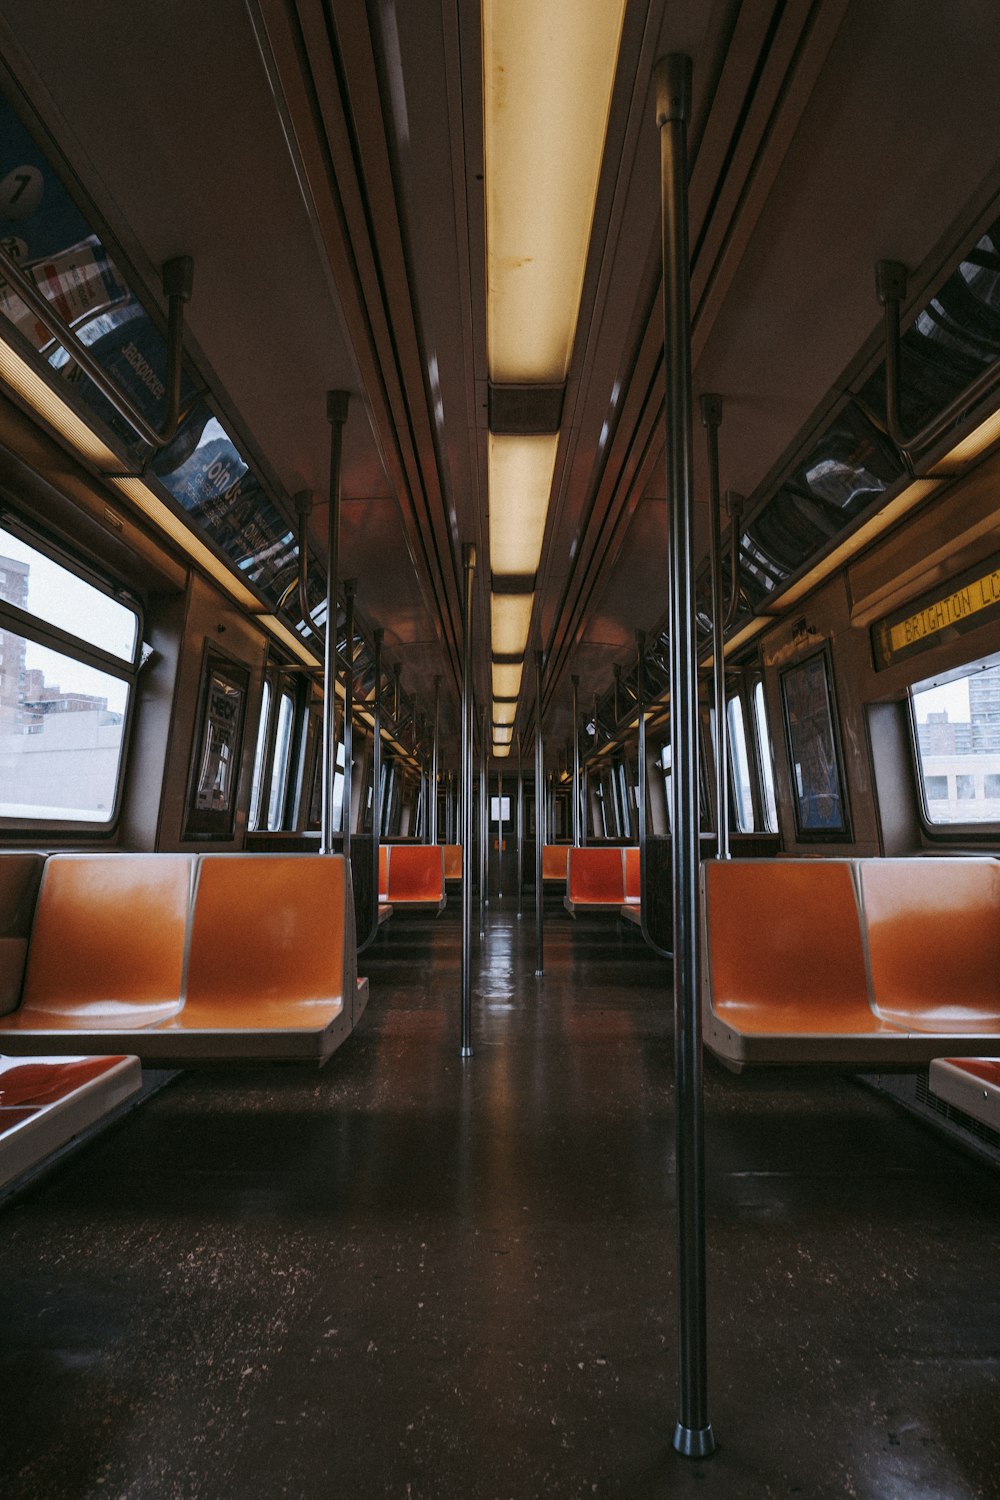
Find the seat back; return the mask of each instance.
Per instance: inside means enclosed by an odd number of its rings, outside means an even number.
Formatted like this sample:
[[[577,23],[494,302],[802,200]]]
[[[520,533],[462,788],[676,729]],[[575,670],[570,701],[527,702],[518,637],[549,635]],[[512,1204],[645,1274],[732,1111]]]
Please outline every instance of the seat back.
[[[567,868],[570,845],[554,845],[548,844],[542,846],[542,880],[556,880],[565,881],[567,874]]]
[[[755,861],[707,861],[703,866],[707,995],[716,1014],[744,1033],[854,1034],[871,1031],[875,1022],[868,1000],[867,979],[859,913],[849,860],[774,860]]]
[[[389,856],[389,846],[379,843],[379,874],[378,891],[379,901],[387,900]]]
[[[45,863],[33,925],[21,1011],[72,1016],[77,1027],[99,1017],[107,1027],[152,1024],[174,1013],[180,1005],[188,914],[194,865],[192,854],[54,854]]]
[[[625,897],[626,901],[638,902],[641,898],[640,859],[640,851],[638,847],[631,846],[624,849],[625,872]]]
[[[0,854],[0,1015],[10,1013],[20,1002],[30,934],[45,856],[36,852],[7,852]]]
[[[588,847],[570,848],[567,869],[567,899],[575,904],[621,905],[625,895],[623,850],[619,847]]]
[[[246,1030],[273,1024],[282,1007],[335,1000],[352,1004],[356,973],[355,934],[350,882],[342,855],[283,855],[219,853],[200,856],[192,915],[183,1024],[220,1024],[223,1017],[246,1015]]]
[[[441,903],[444,899],[444,865],[442,845],[409,845],[401,844],[393,846],[389,866],[388,899],[390,904],[411,902],[428,903]]]
[[[890,1023],[922,1031],[954,1033],[1000,1028],[1000,862],[990,858],[859,859],[857,867],[867,938],[874,1009]]]
[[[444,844],[443,849],[445,879],[462,879],[462,846],[458,844]]]

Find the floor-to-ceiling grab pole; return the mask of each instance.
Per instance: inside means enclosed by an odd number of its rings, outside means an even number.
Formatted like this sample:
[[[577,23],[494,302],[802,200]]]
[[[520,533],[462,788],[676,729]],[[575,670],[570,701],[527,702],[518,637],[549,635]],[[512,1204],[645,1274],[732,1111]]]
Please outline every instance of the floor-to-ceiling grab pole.
[[[344,714],[344,762],[342,786],[342,809],[341,824],[343,843],[343,852],[346,858],[350,858],[353,815],[353,716],[354,680],[354,608],[356,592],[356,579],[345,580],[346,617],[345,622],[345,691]]]
[[[542,732],[542,673],[543,653],[536,649],[535,656],[535,906],[536,928],[536,976],[542,976],[544,969],[543,894],[542,872],[545,825],[544,751]]]
[[[382,758],[381,723],[382,685],[382,646],[385,632],[381,626],[373,630],[374,650],[374,676],[372,770],[372,923],[370,931],[372,941],[378,932],[380,871],[379,866],[382,809],[381,802]]]
[[[579,749],[579,675],[573,673],[571,677],[572,691],[573,756],[572,773],[571,837],[574,848],[580,846],[581,812],[580,758]]]
[[[523,917],[523,847],[524,823],[522,753],[522,737],[519,729],[517,737],[517,793],[516,816],[517,866],[517,915],[519,919]]]
[[[441,676],[435,676],[434,683],[433,733],[431,762],[430,815],[429,843],[434,844],[438,843],[438,789],[439,767],[440,709],[440,692]]]
[[[331,427],[330,466],[326,568],[326,618],[324,662],[323,764],[321,814],[321,851],[327,854],[334,853],[333,829],[336,744],[335,727],[338,611],[337,596],[337,577],[339,565],[340,483],[343,430],[348,410],[349,392],[338,390],[327,392],[327,414]]]
[[[697,740],[697,647],[694,596],[691,355],[687,135],[691,96],[691,59],[677,52],[658,59],[655,67],[656,117],[660,140],[662,188],[665,426],[669,536],[672,841],[676,1103],[676,1167],[678,1212],[679,1412],[672,1445],[683,1455],[702,1457],[714,1451],[715,1441],[708,1414],[705,1250],[703,1084],[699,1000],[699,798]]]
[[[729,859],[728,728],[726,716],[724,635],[725,629],[725,608],[723,600],[723,579],[718,447],[718,430],[722,417],[722,397],[716,394],[703,394],[700,399],[701,420],[706,430],[710,489],[710,521],[712,602],[713,618],[713,688],[715,727],[715,758],[717,831],[716,852],[720,860]]]
[[[476,559],[476,550],[474,544],[464,544],[462,551],[464,578],[461,759],[459,818],[459,839],[462,849],[462,946],[460,1056],[472,1057],[471,998],[471,938],[472,916],[472,749],[473,727],[472,660],[472,598]]]
[[[484,704],[481,709],[480,722],[480,742],[481,748],[479,790],[479,930],[481,939],[485,937],[485,910],[487,903],[488,859],[488,787],[487,783],[489,734],[489,707]]]

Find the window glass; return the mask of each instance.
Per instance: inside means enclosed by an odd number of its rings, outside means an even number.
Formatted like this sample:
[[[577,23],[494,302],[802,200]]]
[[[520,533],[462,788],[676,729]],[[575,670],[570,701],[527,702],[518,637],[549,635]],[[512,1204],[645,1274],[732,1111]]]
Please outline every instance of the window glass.
[[[331,826],[333,831],[341,831],[342,827],[344,776],[345,754],[344,743],[342,739],[337,742],[332,793]]]
[[[269,793],[267,827],[271,831],[280,827],[287,791],[294,713],[294,705],[291,693],[282,693],[279,705]]]
[[[114,814],[129,690],[129,683],[56,651],[33,643],[7,629],[0,628],[0,817],[108,823]]]
[[[255,831],[259,826],[260,812],[263,784],[263,776],[267,747],[267,735],[271,692],[270,681],[264,680],[259,725],[255,753],[249,819],[249,828]]]
[[[754,820],[750,769],[747,749],[742,702],[738,696],[728,699],[727,710],[731,767],[732,771],[737,825],[741,832],[750,832],[754,830]]]
[[[758,756],[762,774],[764,798],[765,825],[768,831],[776,832],[778,827],[774,781],[772,749],[767,720],[763,684],[759,678],[754,685],[753,703],[757,737]]]
[[[1000,823],[1000,665],[973,662],[963,675],[944,684],[915,685],[910,694],[915,736],[917,765],[927,820],[933,824]]]
[[[668,743],[661,747],[660,764],[663,775],[666,817],[666,823],[668,831],[672,829],[672,799],[671,748]]]
[[[136,611],[116,600],[4,529],[0,528],[0,601],[12,604],[46,622],[126,662],[134,661],[137,642],[138,620]]]
[[[500,822],[509,823],[511,815],[511,800],[509,796],[492,796],[490,800],[490,820],[496,824]]]

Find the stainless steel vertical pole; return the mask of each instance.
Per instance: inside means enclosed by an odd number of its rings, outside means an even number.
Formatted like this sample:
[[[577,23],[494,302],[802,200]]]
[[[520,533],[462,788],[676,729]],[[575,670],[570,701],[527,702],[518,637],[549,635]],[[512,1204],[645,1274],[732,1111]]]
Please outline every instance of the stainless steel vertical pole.
[[[717,859],[729,859],[728,728],[726,715],[724,634],[725,628],[725,610],[723,600],[721,523],[721,502],[719,485],[718,430],[722,417],[722,397],[715,394],[703,394],[700,399],[701,420],[707,434],[710,493],[712,610],[713,614],[713,691],[715,726],[714,760],[715,764],[717,837],[716,844]]]
[[[517,917],[523,918],[523,849],[524,827],[522,745],[521,732],[518,730],[517,743],[517,792],[516,815],[517,867]]]
[[[381,736],[382,668],[381,656],[384,631],[382,627],[374,629],[374,664],[375,682],[373,712],[373,741],[372,762],[373,784],[372,845],[373,935],[377,934],[378,927],[379,885],[379,855],[381,839],[382,806],[381,802],[382,752]]]
[[[356,591],[356,579],[345,581],[346,608],[345,631],[345,691],[344,714],[344,765],[342,787],[342,807],[341,826],[345,859],[350,857],[353,814],[353,699],[354,677],[354,607]]]
[[[572,777],[571,838],[574,847],[580,847],[580,836],[581,818],[579,732],[579,708],[578,695],[580,678],[574,673],[571,677],[572,691],[573,754]]]
[[[334,853],[333,831],[336,742],[335,728],[338,612],[337,595],[337,579],[339,564],[340,492],[343,427],[347,417],[349,394],[346,390],[327,392],[327,414],[331,427],[331,435],[326,572],[326,618],[324,664],[323,765],[321,815],[321,853]]]
[[[489,707],[483,704],[480,717],[481,750],[479,788],[479,920],[480,939],[485,937],[485,910],[487,903],[488,859],[488,791],[487,778],[489,738]]]
[[[542,675],[543,653],[536,649],[535,656],[535,899],[536,933],[536,977],[544,974],[543,892],[542,873],[543,845],[545,838],[545,808],[544,753],[542,730]]]
[[[716,1449],[708,1414],[705,1246],[703,1084],[699,997],[699,799],[697,737],[697,650],[694,598],[691,354],[687,133],[691,96],[691,59],[677,52],[659,59],[655,67],[656,115],[660,138],[662,184],[665,401],[669,544],[671,678],[672,842],[676,1104],[676,1166],[678,1209],[679,1371],[679,1414],[672,1445],[685,1456],[704,1457]]]
[[[430,789],[431,796],[429,842],[435,845],[438,841],[438,789],[439,767],[440,709],[440,692],[441,676],[434,676],[434,707]]]
[[[459,819],[459,841],[462,847],[462,947],[460,1056],[472,1057],[471,1000],[471,937],[472,915],[472,751],[473,725],[472,678],[472,600],[476,558],[475,545],[465,544],[462,550],[464,582],[461,761]]]

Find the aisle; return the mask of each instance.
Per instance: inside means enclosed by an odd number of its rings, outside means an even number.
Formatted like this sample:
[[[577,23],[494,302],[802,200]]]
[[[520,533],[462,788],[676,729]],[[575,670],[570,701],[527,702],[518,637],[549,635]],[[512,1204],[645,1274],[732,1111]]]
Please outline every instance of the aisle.
[[[585,1496],[971,1496],[992,1494],[1000,1453],[995,1394],[1000,1366],[1000,1189],[995,1181],[851,1081],[792,1073],[737,1080],[710,1066],[706,1078],[712,1415],[722,1448],[703,1465],[679,1459],[667,1447],[674,1419],[672,1068],[666,968],[611,919],[550,922],[545,979],[535,980],[533,928],[505,908],[491,912],[475,1000],[475,1058],[457,1058],[459,929],[455,914],[394,922],[363,961],[373,992],[365,1023],[326,1069],[187,1074],[0,1217],[1,1402],[0,1490],[12,1500],[211,1500],[415,1497],[436,1500],[520,1500]]]

